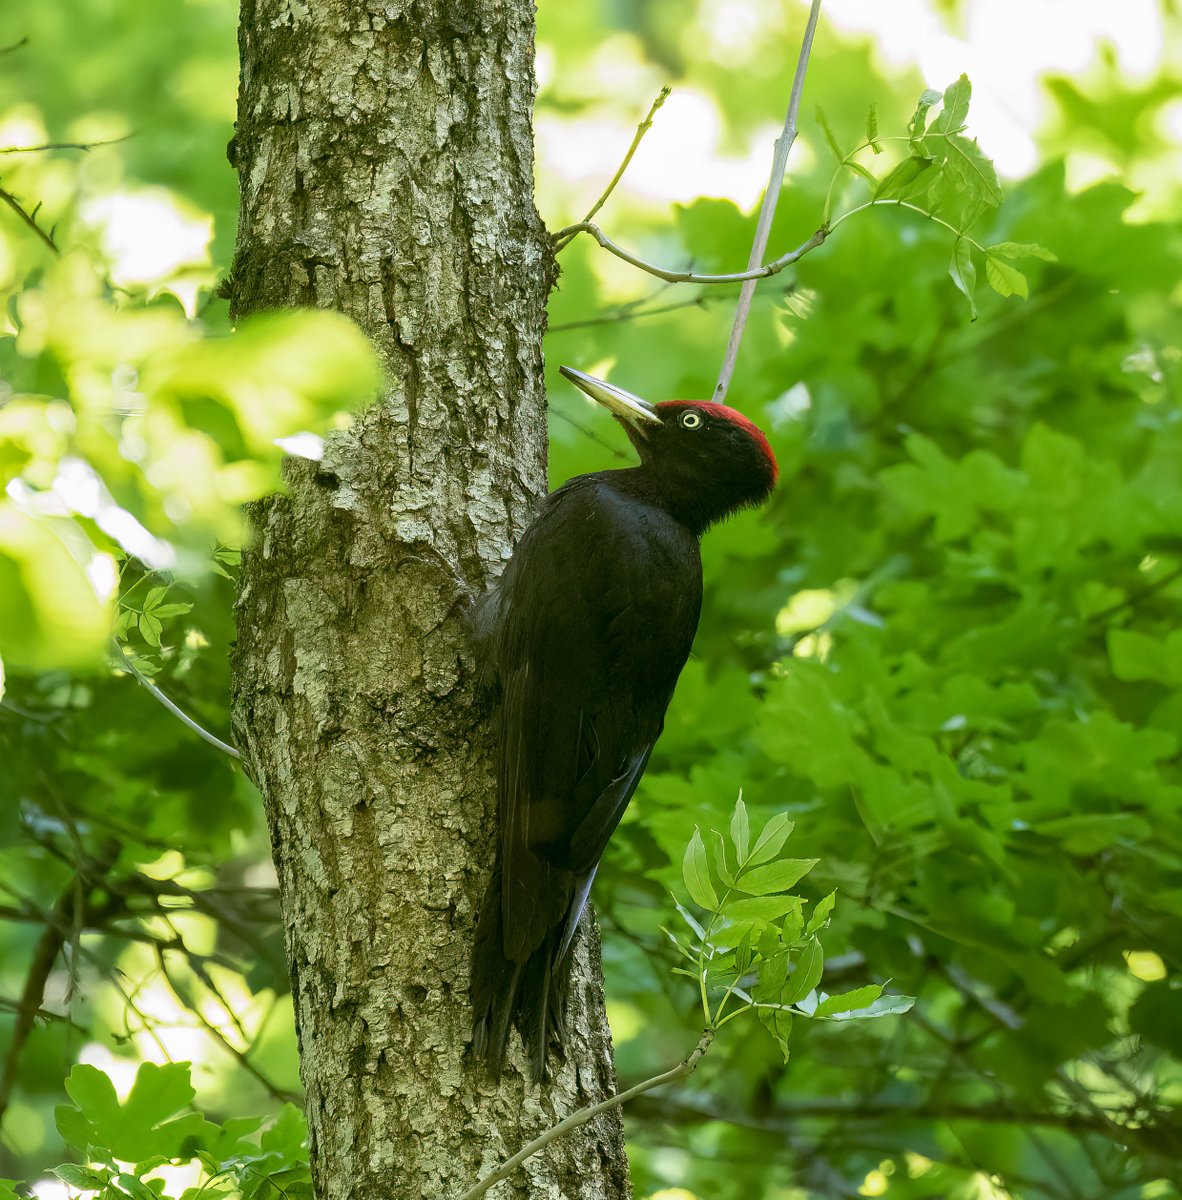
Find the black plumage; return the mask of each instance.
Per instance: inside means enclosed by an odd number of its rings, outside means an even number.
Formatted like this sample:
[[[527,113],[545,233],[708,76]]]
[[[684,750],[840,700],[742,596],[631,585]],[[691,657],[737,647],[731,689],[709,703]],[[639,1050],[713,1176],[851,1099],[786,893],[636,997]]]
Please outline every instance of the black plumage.
[[[551,1040],[563,1041],[569,950],[601,855],[644,771],[696,631],[703,594],[698,539],[709,525],[768,496],[776,479],[776,463],[761,432],[733,409],[709,403],[668,402],[654,406],[597,379],[563,368],[563,373],[620,419],[642,459],[640,466],[577,477],[547,497],[495,587],[479,603],[472,622],[484,656],[500,683],[498,789],[500,827],[495,864],[480,913],[472,959],[471,997],[474,1011],[474,1051],[494,1075],[500,1074],[512,1023],[520,1030],[534,1080],[544,1079],[546,1051]]]

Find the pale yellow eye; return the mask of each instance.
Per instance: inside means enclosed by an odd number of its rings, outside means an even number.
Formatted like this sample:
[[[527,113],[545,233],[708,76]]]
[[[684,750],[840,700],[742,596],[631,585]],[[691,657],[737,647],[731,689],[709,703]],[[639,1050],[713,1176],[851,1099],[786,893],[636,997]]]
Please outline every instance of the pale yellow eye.
[[[702,424],[702,417],[697,413],[691,410],[684,411],[680,418],[680,424],[687,429],[698,429]]]

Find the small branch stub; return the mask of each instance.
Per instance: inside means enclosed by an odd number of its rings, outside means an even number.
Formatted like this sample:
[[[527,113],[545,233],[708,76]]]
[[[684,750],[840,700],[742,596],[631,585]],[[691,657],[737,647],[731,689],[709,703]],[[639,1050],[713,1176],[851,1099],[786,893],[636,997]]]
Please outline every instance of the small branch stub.
[[[494,1185],[510,1176],[516,1168],[565,1133],[589,1122],[599,1115],[624,1104],[634,1098],[658,1087],[687,1077],[695,1071],[714,1040],[715,1029],[707,1027],[689,1056],[675,1067],[597,1103],[576,1111],[532,1141],[482,1179],[463,1195],[462,1200],[475,1200],[490,1190]]]

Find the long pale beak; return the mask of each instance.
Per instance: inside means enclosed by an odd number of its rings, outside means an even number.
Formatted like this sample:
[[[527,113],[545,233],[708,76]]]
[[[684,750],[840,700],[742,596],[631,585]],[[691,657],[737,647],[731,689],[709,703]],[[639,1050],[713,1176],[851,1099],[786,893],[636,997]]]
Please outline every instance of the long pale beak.
[[[660,424],[661,420],[652,404],[616,386],[566,366],[560,366],[560,373],[591,398],[604,406],[617,418],[640,431],[640,427],[646,424]]]

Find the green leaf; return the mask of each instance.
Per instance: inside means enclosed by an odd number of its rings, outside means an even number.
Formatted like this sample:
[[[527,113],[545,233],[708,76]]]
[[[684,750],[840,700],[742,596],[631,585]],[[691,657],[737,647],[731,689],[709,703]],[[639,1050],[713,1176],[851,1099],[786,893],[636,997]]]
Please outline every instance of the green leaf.
[[[676,950],[684,957],[692,961],[696,961],[695,955],[686,947],[669,928],[661,924],[660,930],[667,938]]]
[[[788,1045],[792,1026],[792,1014],[780,1006],[775,1005],[766,1007],[761,1006],[757,1010],[761,1023],[765,1026],[775,1039],[781,1051],[785,1063],[789,1061],[790,1053]]]
[[[866,127],[866,140],[871,146],[876,155],[882,152],[882,147],[877,143],[878,135],[878,128],[877,105],[872,103],[868,113]]]
[[[734,966],[737,977],[741,979],[748,971],[754,959],[754,954],[751,944],[751,931],[745,931],[735,946],[734,955]]]
[[[780,850],[794,829],[794,824],[787,813],[780,813],[773,816],[767,823],[757,839],[748,858],[748,865],[758,864],[774,857]]]
[[[169,590],[167,586],[160,586],[150,589],[144,598],[141,607],[142,612],[147,613],[155,609],[158,605],[162,603]]]
[[[853,1011],[837,1013],[828,1019],[836,1021],[871,1019],[904,1013],[910,1010],[915,1004],[915,997],[900,995],[884,995],[866,1006]]]
[[[162,624],[156,617],[148,613],[140,614],[138,625],[140,632],[147,642],[156,648],[160,648],[161,644]]]
[[[838,1014],[848,1014],[866,1008],[882,995],[883,985],[875,984],[861,987],[842,994],[830,996],[820,1003],[812,1015],[817,1018],[832,1017]]]
[[[688,909],[679,902],[674,900],[676,910],[699,940],[705,939],[705,930],[701,924]]]
[[[188,1063],[141,1063],[126,1101],[121,1105],[111,1081],[101,1070],[85,1064],[75,1064],[64,1086],[75,1107],[61,1106],[55,1110],[59,1132],[68,1143],[80,1149],[104,1147],[119,1161],[134,1163],[158,1154],[171,1158],[189,1158],[217,1129],[198,1114],[172,1115],[189,1106],[193,1097]]]
[[[972,258],[971,247],[966,239],[958,238],[954,245],[952,259],[949,271],[955,285],[968,301],[972,321],[977,320],[977,309],[975,300],[976,268]]]
[[[848,159],[845,164],[848,167],[866,181],[872,189],[877,189],[878,181],[877,177],[861,164],[852,159]]]
[[[136,1176],[129,1173],[120,1173],[115,1177],[115,1181],[122,1190],[134,1200],[158,1200],[158,1193]],[[152,1181],[155,1183],[163,1181]]]
[[[836,889],[816,903],[805,929],[805,933],[811,935],[825,927],[835,906]]]
[[[934,160],[929,156],[921,156],[913,155],[903,160],[881,180],[876,189],[875,198],[886,199],[890,198],[907,199],[924,190],[913,186],[923,177],[925,189],[929,178],[926,174],[933,168]]]
[[[779,952],[762,958],[759,963],[757,974],[758,995],[768,1001],[774,1000],[778,1002],[783,993],[788,976],[789,964],[789,954],[782,948]]]
[[[801,907],[802,902],[799,897],[784,894],[741,897],[728,900],[722,908],[722,915],[730,922],[737,925],[751,921],[761,921],[772,922]]]
[[[976,142],[958,134],[949,136],[943,140],[948,151],[946,162],[947,169],[956,175],[963,189],[971,199],[978,199],[994,207],[1002,204],[1003,194],[993,163],[984,153]]]
[[[990,287],[1001,296],[1006,297],[1016,294],[1023,298],[1028,298],[1028,286],[1026,278],[1021,272],[987,253],[986,260],[986,276]]]
[[[828,146],[839,163],[843,163],[846,157],[841,151],[822,107],[818,104],[816,108],[816,119],[822,130]]]
[[[110,1178],[110,1173],[106,1170],[100,1170],[75,1164],[63,1164],[52,1169],[51,1173],[70,1186],[85,1191],[96,1191],[106,1187]]]
[[[818,863],[819,859],[782,859],[740,873],[736,881],[736,887],[750,895],[761,896],[786,891],[793,886]]]
[[[730,824],[731,839],[735,849],[738,862],[741,866],[745,861],[749,852],[750,840],[750,830],[748,813],[740,791],[735,807]]]
[[[1012,259],[1031,257],[1039,258],[1049,262],[1058,262],[1057,256],[1044,247],[1036,243],[1017,243],[1008,241],[995,244],[987,247],[986,251],[989,255]]]
[[[937,133],[952,134],[963,128],[967,120],[971,97],[971,84],[967,76],[963,74],[944,91],[942,98],[943,103],[941,111],[932,125],[928,133]],[[924,96],[930,94],[925,91]]]
[[[720,832],[711,830],[716,871],[722,883],[728,887],[732,886],[734,882],[734,877],[727,862],[725,841]]]
[[[820,941],[814,936],[809,936],[795,961],[795,969],[787,981],[780,1001],[785,1004],[793,1004],[803,999],[817,986],[823,973],[824,956]]]
[[[699,831],[696,827],[694,833],[686,849],[682,865],[682,877],[690,896],[700,907],[712,911],[718,907],[718,899],[711,881],[705,846]]]
[[[160,605],[154,609],[152,615],[159,619],[164,619],[180,615],[186,614],[192,610],[193,606],[191,603],[181,602],[174,602]]]
[[[0,653],[10,668],[36,671],[93,667],[100,664],[108,643],[111,624],[111,606],[108,598],[98,596],[86,572],[96,553],[79,527],[67,518],[30,516],[7,500],[0,499]]]
[[[1174,631],[1162,641],[1132,630],[1110,629],[1107,636],[1108,652],[1113,674],[1117,679],[1128,682],[1151,681],[1173,687],[1182,685],[1182,631]]]
[[[918,141],[925,132],[927,114],[932,107],[942,99],[942,95],[939,91],[932,89],[925,89],[919,99],[916,110],[908,124],[908,132],[912,142]]]

